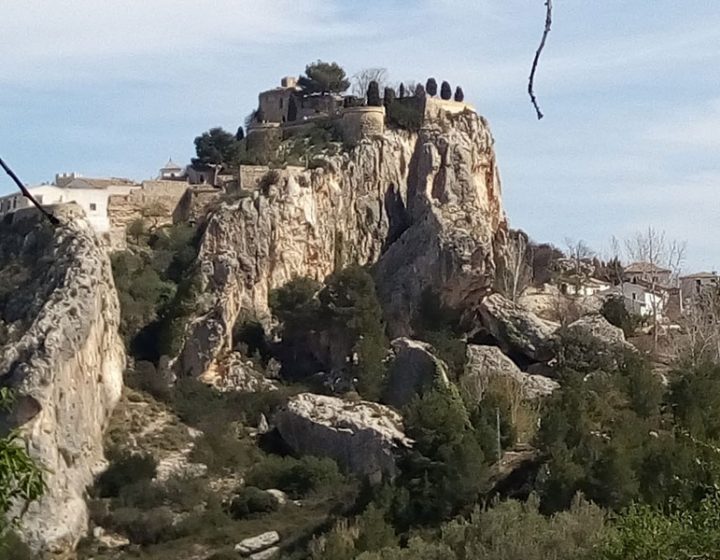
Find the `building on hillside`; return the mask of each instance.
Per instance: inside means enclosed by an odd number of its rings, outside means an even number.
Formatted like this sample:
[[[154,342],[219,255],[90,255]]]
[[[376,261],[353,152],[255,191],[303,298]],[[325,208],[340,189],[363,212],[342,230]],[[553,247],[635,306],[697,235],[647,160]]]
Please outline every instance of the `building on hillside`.
[[[707,291],[713,289],[720,287],[720,278],[717,273],[713,272],[699,272],[680,277],[680,288],[683,301],[690,303],[696,298]]]
[[[592,277],[583,279],[578,283],[571,281],[560,281],[559,286],[560,292],[565,295],[585,297],[597,295],[611,288],[612,284]]]
[[[651,317],[655,312],[662,317],[670,300],[670,291],[656,286],[654,290],[651,287],[641,280],[634,282],[626,281],[619,285],[608,289],[598,294],[606,297],[617,296],[622,296],[627,312],[644,317]]]
[[[624,281],[633,283],[644,282],[650,284],[654,284],[657,286],[672,286],[672,270],[647,262],[635,262],[624,268],[623,275]]]
[[[157,180],[174,180],[183,181],[187,180],[186,171],[183,167],[173,162],[171,157],[166,164],[160,170]]]
[[[109,231],[110,226],[108,218],[107,206],[108,198],[112,195],[127,194],[133,190],[139,189],[140,185],[128,179],[110,178],[87,178],[74,173],[56,175],[55,185],[44,185],[29,187],[28,190],[41,206],[47,206],[71,202],[77,203],[84,211],[88,220],[94,229],[101,233]],[[19,192],[0,197],[0,216],[31,206],[31,202]]]

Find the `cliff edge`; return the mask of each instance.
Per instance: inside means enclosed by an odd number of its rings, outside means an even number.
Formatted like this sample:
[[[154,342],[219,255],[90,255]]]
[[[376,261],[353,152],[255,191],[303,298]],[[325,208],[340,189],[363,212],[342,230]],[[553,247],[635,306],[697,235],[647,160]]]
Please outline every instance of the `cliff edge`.
[[[56,210],[64,225],[52,229],[35,211],[22,211],[3,221],[0,239],[0,270],[6,278],[13,278],[18,284],[10,295],[3,293],[0,347],[0,384],[14,388],[17,397],[14,410],[1,420],[5,428],[20,426],[31,455],[45,471],[47,490],[39,501],[31,504],[22,519],[20,532],[34,551],[59,553],[72,549],[87,531],[88,513],[84,498],[86,487],[92,484],[94,473],[104,465],[102,436],[110,415],[121,394],[125,354],[118,332],[119,308],[108,256],[77,206],[67,205]]]

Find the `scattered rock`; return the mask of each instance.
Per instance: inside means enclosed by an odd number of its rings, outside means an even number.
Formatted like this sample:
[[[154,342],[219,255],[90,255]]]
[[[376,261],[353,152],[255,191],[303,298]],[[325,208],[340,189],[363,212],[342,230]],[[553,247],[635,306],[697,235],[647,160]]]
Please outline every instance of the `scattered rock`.
[[[288,497],[286,493],[278,489],[269,489],[265,491],[274,497],[279,505],[283,505],[288,502]]]
[[[399,338],[392,341],[391,345],[393,356],[390,362],[384,399],[390,405],[400,408],[409,403],[417,394],[421,394],[438,383],[444,385],[448,385],[447,365],[433,354],[432,346],[424,342],[405,338]]]
[[[552,342],[552,336],[560,325],[541,319],[533,313],[496,293],[485,298],[479,308],[480,316],[485,327],[499,344],[506,353],[513,352],[518,352],[535,361],[548,361],[553,357]]]
[[[404,435],[401,415],[388,407],[367,401],[349,402],[339,398],[307,393],[302,393],[291,398],[285,407],[276,414],[275,424],[283,440],[297,453],[330,457],[351,472],[368,477],[373,481],[379,481],[385,478],[393,478],[397,473],[395,453],[398,449],[410,447],[413,442]]]
[[[251,556],[260,552],[265,551],[280,541],[279,535],[277,531],[269,531],[253,537],[242,540],[241,542],[235,545],[234,550],[244,556],[250,556],[253,558],[268,558],[271,556],[261,556],[263,557]],[[274,551],[277,551],[276,546]]]
[[[272,391],[277,389],[277,385],[272,381],[264,376],[262,372],[258,371],[254,363],[238,352],[231,352],[218,367],[211,368],[200,378],[204,381],[211,384],[220,391],[255,392]]]
[[[502,353],[499,348],[492,346],[467,345],[467,361],[464,374],[460,381],[461,385],[477,400],[481,400],[484,393],[492,379],[510,378],[519,385],[523,399],[537,399],[551,394],[559,385],[556,381],[540,375],[534,375],[521,371],[513,361]]]
[[[111,550],[116,549],[123,548],[129,545],[130,541],[125,537],[116,533],[106,531],[103,527],[93,527],[93,536],[97,543],[98,548],[101,549]]]
[[[263,551],[250,555],[249,560],[266,560],[271,558],[275,556],[280,550],[278,546],[273,546]]]
[[[267,419],[264,413],[261,413],[259,419],[257,427],[257,434],[264,434],[270,432],[270,427]]]

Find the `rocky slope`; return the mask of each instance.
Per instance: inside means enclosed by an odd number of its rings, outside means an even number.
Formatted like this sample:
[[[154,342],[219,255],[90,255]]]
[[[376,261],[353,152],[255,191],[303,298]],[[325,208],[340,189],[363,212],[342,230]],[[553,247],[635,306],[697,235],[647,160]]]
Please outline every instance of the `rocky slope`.
[[[226,203],[209,219],[200,250],[202,291],[205,295],[201,311],[190,324],[177,365],[181,374],[197,376],[206,373],[222,350],[229,346],[232,327],[242,310],[266,319],[268,293],[296,276],[310,276],[319,279],[350,263],[371,264],[391,337],[411,335],[410,321],[426,288],[438,292],[447,305],[473,309],[492,286],[496,265],[496,245],[507,233],[492,137],[485,120],[469,110],[458,115],[446,115],[425,125],[419,133],[388,131],[383,135],[362,141],[353,151],[327,159],[323,167],[311,170],[288,168],[270,185],[233,203]]]
[[[21,533],[34,550],[60,553],[71,549],[87,531],[88,515],[84,497],[86,487],[92,483],[93,475],[103,464],[102,435],[111,412],[120,396],[125,358],[123,346],[118,334],[119,307],[107,254],[77,207],[69,206],[62,208],[62,226],[52,230],[33,213],[20,212],[14,216],[15,224],[2,223],[11,232],[23,231],[18,262],[35,262],[31,277],[18,288],[5,308],[6,312],[24,298],[22,305],[25,317],[14,325],[14,335],[9,343],[0,348],[0,384],[14,388],[18,397],[15,410],[3,419],[5,425],[20,425],[30,453],[46,471],[47,490],[43,498],[30,506],[22,520]],[[2,247],[0,261],[9,259],[13,248]],[[37,254],[23,254],[33,247]]]

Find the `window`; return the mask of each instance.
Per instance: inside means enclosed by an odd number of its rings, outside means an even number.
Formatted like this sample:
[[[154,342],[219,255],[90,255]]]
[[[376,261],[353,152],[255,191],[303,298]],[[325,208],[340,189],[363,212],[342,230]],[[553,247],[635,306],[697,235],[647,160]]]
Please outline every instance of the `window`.
[[[281,110],[283,107],[283,98],[280,98],[279,102],[279,106]]]
[[[89,208],[90,206],[90,211],[96,211],[97,209],[97,205],[94,203],[90,203]]]
[[[632,293],[632,299],[635,300],[637,299],[637,295],[636,293]]]

